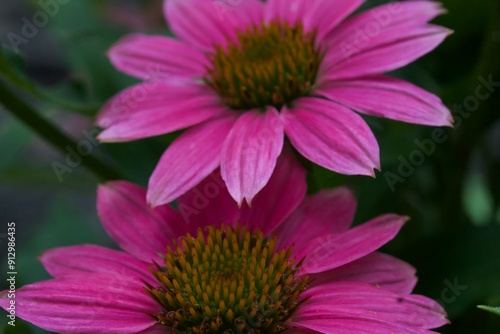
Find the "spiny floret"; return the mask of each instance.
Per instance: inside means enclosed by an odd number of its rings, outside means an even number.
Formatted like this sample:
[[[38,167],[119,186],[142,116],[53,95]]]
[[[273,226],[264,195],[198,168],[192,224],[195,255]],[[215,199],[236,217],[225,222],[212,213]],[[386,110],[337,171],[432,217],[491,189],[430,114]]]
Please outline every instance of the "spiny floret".
[[[154,315],[160,324],[170,327],[174,333],[277,333],[285,330],[285,323],[297,308],[300,302],[299,295],[306,287],[307,278],[298,277],[299,265],[291,258],[292,248],[276,251],[276,238],[264,238],[262,231],[253,233],[238,225],[235,230],[229,226],[222,226],[219,230],[209,226],[205,233],[199,228],[196,238],[188,235],[167,248],[164,267],[158,265],[152,271],[159,283],[158,287],[148,286],[148,291],[164,308],[164,312]]]
[[[231,43],[226,46],[218,46],[215,52],[209,56],[213,67],[208,69],[205,82],[210,86],[221,96],[223,103],[234,109],[243,110],[258,108],[263,109],[267,106],[273,106],[279,109],[297,98],[309,95],[315,82],[318,71],[324,55],[316,45],[316,31],[306,33],[301,24],[291,26],[287,23],[275,22],[259,26],[252,26],[246,30],[238,33],[238,43]]]

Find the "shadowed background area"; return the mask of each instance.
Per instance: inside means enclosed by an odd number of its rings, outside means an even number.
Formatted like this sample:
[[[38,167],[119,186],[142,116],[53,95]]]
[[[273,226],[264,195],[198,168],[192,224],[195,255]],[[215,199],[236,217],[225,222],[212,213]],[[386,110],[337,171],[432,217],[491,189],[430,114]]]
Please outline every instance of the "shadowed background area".
[[[455,116],[455,128],[437,129],[364,116],[377,137],[381,150],[382,172],[377,172],[377,178],[344,176],[310,165],[309,192],[316,192],[321,188],[347,185],[356,193],[359,203],[356,224],[388,211],[413,217],[398,237],[384,250],[409,262],[418,269],[419,283],[415,291],[440,301],[449,313],[452,324],[437,331],[444,333],[498,333],[500,317],[475,308],[479,304],[500,306],[500,101],[500,1],[444,0],[448,12],[434,21],[456,31],[437,50],[392,75],[403,78],[439,95]],[[98,132],[93,125],[93,116],[104,102],[115,93],[132,84],[134,80],[114,70],[105,55],[106,50],[124,34],[137,31],[152,34],[170,34],[162,18],[161,1],[101,0],[1,0],[0,5],[0,40],[3,51],[0,77],[14,83],[27,102],[74,139],[83,154],[70,150],[57,150],[0,106],[0,255],[1,289],[5,288],[7,222],[14,221],[17,227],[16,238],[17,287],[49,277],[36,258],[46,249],[89,242],[116,248],[100,226],[95,209],[95,190],[100,179],[83,166],[86,158],[97,156],[114,172],[144,186],[165,147],[176,135],[163,136],[123,144],[100,144],[93,139]],[[15,328],[7,325],[3,310],[0,319],[0,333],[47,333],[17,319]],[[365,8],[389,1],[369,1]]]

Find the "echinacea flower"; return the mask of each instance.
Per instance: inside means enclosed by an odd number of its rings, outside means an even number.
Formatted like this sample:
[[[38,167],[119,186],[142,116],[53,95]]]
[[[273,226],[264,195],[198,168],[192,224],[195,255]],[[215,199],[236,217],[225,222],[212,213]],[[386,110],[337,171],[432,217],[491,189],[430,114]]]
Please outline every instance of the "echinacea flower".
[[[109,51],[110,60],[118,70],[145,81],[122,92],[108,102],[97,117],[97,124],[105,129],[99,137],[102,141],[113,142],[134,140],[189,128],[168,147],[151,176],[148,191],[148,202],[154,206],[170,202],[197,184],[219,166],[230,193],[238,203],[249,202],[267,184],[283,146],[285,135],[296,150],[306,158],[330,170],[349,175],[374,175],[374,169],[380,169],[378,144],[367,124],[357,113],[426,125],[442,126],[451,124],[451,114],[438,97],[407,82],[382,74],[402,67],[431,51],[448,36],[451,30],[427,23],[444,11],[440,4],[430,1],[401,1],[377,7],[352,16],[364,0],[245,0],[231,1],[197,0],[165,0],[164,13],[175,38],[134,34],[125,37]]]
[[[42,263],[54,279],[25,286],[17,290],[15,302],[16,315],[46,330],[61,333],[95,334],[162,333],[212,333],[357,334],[376,333],[429,334],[430,330],[446,323],[444,310],[431,299],[411,293],[416,282],[415,271],[411,266],[391,256],[375,251],[394,237],[407,219],[394,214],[383,215],[356,227],[350,227],[357,202],[345,187],[324,191],[306,197],[305,171],[287,157],[282,157],[266,188],[254,198],[259,206],[238,208],[225,188],[220,176],[213,174],[178,199],[178,210],[166,205],[152,209],[146,202],[146,190],[125,181],[109,182],[98,189],[98,210],[105,229],[124,251],[119,251],[91,245],[58,248],[45,252],[41,257]],[[0,294],[0,306],[6,310],[10,307],[9,294],[5,291]]]

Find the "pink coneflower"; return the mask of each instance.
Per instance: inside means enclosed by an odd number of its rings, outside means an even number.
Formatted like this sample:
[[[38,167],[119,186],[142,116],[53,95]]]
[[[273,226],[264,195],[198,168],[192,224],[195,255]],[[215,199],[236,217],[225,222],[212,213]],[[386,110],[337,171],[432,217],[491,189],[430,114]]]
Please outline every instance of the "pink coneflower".
[[[108,53],[116,69],[146,81],[120,93],[105,106],[98,116],[97,124],[106,129],[99,135],[102,141],[126,141],[163,134],[190,127],[166,150],[151,177],[147,197],[152,206],[168,203],[194,186],[219,166],[230,193],[237,202],[249,201],[267,184],[283,146],[285,135],[296,150],[309,160],[330,170],[345,174],[374,175],[374,168],[379,169],[379,149],[375,137],[365,122],[356,112],[413,123],[438,126],[451,124],[450,113],[438,97],[407,82],[381,74],[402,67],[431,51],[445,39],[451,30],[427,23],[443,11],[439,4],[429,1],[406,1],[380,6],[354,16],[349,16],[365,1],[361,0],[270,0],[264,3],[258,0],[223,1],[201,0],[165,0],[164,11],[168,22],[177,39],[162,36],[130,35],[118,42]]]
[[[213,174],[178,199],[178,210],[166,205],[151,209],[146,202],[146,191],[138,186],[122,181],[107,183],[98,189],[98,210],[105,229],[124,251],[118,251],[92,245],[59,248],[45,252],[41,257],[42,263],[54,279],[25,286],[17,290],[15,302],[16,315],[46,330],[61,333],[97,334],[154,333],[232,333],[341,334],[392,333],[425,334],[447,322],[444,310],[431,299],[411,293],[416,282],[415,271],[411,266],[393,257],[375,251],[394,237],[407,219],[394,214],[383,215],[356,227],[350,227],[355,212],[356,202],[351,192],[344,188],[323,191],[306,197],[305,171],[289,158],[283,156],[268,184],[254,199],[258,206],[237,208],[219,176]],[[8,309],[10,301],[6,290],[0,294],[0,307]]]

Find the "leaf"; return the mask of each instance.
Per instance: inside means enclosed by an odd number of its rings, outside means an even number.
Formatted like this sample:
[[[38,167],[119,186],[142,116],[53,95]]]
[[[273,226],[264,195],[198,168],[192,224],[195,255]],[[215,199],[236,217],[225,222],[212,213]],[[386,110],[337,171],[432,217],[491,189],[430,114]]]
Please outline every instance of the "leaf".
[[[482,310],[484,310],[493,313],[497,315],[500,315],[500,307],[495,307],[483,305],[478,305],[477,307]]]
[[[472,222],[477,226],[483,226],[491,222],[493,215],[493,207],[494,205],[492,196],[488,188],[487,182],[485,180],[484,175],[478,173],[470,174],[465,181],[463,196],[463,202],[465,210]]]

